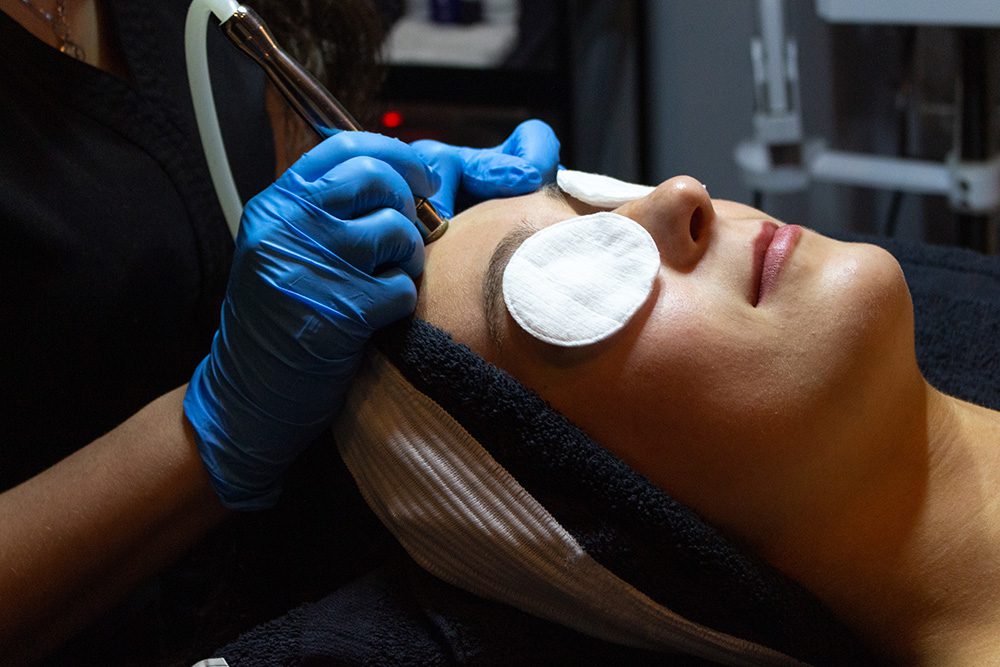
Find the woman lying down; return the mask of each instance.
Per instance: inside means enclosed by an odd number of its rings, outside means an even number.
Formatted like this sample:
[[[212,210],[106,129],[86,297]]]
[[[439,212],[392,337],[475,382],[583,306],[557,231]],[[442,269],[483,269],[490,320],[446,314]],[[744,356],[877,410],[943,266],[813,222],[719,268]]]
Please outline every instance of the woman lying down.
[[[429,246],[416,320],[385,336],[363,373],[336,434],[341,451],[369,504],[417,562],[442,581],[516,608],[517,622],[501,616],[456,620],[423,598],[413,605],[438,622],[447,617],[452,638],[479,633],[465,659],[453,645],[439,655],[444,662],[497,662],[485,647],[517,642],[536,617],[559,625],[568,661],[613,654],[615,645],[636,662],[653,661],[665,651],[731,664],[855,664],[885,660],[914,664],[988,664],[1000,661],[1000,413],[949,396],[928,385],[916,361],[913,305],[898,261],[880,247],[835,241],[737,203],[712,199],[699,181],[680,176],[641,191],[574,172],[561,172],[560,184],[525,197],[485,202],[457,216],[445,237]],[[373,621],[372,634],[391,632]]]

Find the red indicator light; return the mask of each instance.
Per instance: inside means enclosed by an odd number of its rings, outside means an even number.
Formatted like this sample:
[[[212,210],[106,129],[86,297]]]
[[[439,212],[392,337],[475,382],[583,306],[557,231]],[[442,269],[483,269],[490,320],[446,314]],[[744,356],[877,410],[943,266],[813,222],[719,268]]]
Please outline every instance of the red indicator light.
[[[382,116],[382,125],[388,128],[396,128],[401,126],[403,121],[403,115],[397,111],[387,111]]]

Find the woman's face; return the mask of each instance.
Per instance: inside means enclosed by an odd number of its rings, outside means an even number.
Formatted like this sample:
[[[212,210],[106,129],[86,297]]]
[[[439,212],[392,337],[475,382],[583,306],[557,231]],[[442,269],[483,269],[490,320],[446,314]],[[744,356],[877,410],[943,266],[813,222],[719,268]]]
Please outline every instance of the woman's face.
[[[710,198],[701,183],[687,176],[664,181],[648,196],[614,210],[646,227],[660,250],[661,264],[651,297],[626,327],[608,340],[586,348],[562,349],[540,342],[519,329],[502,304],[491,309],[484,304],[484,279],[502,269],[507,252],[494,256],[504,237],[527,224],[539,228],[595,210],[577,201],[544,193],[483,203],[459,215],[442,239],[429,246],[417,315],[442,328],[531,388],[595,439],[674,496],[750,543],[764,543],[837,495],[848,493],[878,458],[879,440],[890,436],[895,418],[892,396],[920,381],[913,353],[912,308],[899,266],[889,254],[874,246],[838,242],[804,229],[787,227],[749,206]]]

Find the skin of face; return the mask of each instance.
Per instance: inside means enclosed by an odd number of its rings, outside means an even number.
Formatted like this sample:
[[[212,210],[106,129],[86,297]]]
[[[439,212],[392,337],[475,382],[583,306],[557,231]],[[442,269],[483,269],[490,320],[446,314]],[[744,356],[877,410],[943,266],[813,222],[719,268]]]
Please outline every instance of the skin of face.
[[[623,330],[601,343],[578,349],[559,348],[533,339],[500,307],[498,335],[491,335],[483,303],[483,283],[494,249],[509,232],[526,222],[538,228],[597,210],[575,200],[543,193],[482,203],[457,216],[445,236],[429,246],[417,314],[529,386],[592,437],[659,486],[735,537],[764,552],[823,530],[823,522],[851,499],[863,496],[871,475],[892,465],[894,436],[914,418],[907,407],[920,401],[897,400],[924,391],[914,352],[912,305],[900,267],[891,255],[876,246],[839,242],[804,229],[772,287],[756,305],[755,241],[768,221],[782,225],[755,208],[712,198],[697,180],[682,175],[663,182],[650,195],[614,209],[647,229],[660,250],[661,266],[649,299]]]

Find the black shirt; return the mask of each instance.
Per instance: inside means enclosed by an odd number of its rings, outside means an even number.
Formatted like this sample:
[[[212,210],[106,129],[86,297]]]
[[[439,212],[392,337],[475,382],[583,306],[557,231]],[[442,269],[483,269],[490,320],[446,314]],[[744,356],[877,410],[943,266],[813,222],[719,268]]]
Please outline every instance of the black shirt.
[[[196,128],[185,69],[182,32],[189,0],[162,0],[156,3],[117,1],[107,2],[130,75],[128,82],[56,52],[0,12],[0,332],[3,366],[0,394],[0,491],[25,480],[119,424],[149,401],[186,381],[210,344],[231,258],[232,243],[210,180]],[[264,76],[217,31],[210,31],[210,57],[227,145],[242,196],[247,199],[274,179],[273,140],[264,107]]]

